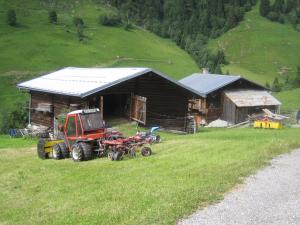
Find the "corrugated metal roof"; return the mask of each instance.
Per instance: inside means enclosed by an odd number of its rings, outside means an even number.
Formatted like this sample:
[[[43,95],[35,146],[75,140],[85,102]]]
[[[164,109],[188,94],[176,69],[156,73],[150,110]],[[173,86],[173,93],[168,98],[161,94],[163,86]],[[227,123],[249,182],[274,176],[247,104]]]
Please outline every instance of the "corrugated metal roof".
[[[34,79],[18,84],[17,87],[24,89],[49,93],[59,94],[71,96],[81,97],[82,98],[103,90],[125,81],[142,75],[152,71],[158,75],[188,90],[193,93],[195,93],[195,91],[172,79],[161,73],[156,71],[149,68],[84,68],[68,67],[57,71]]]
[[[16,85],[20,88],[45,92],[49,93],[53,93],[69,95],[73,96],[84,97],[95,92],[102,90],[112,85],[128,79],[135,76],[149,72],[151,70],[147,68],[82,68],[68,67],[57,71],[34,79]]]
[[[196,73],[180,80],[178,81],[181,83],[195,90],[196,91],[200,94],[202,94],[206,95],[216,90],[236,81],[240,79],[242,77],[238,76],[211,74],[200,74]]]
[[[280,102],[268,92],[263,90],[227,90],[229,91],[224,91],[225,95],[238,107],[249,107],[262,106],[266,106],[281,105],[281,102]]]

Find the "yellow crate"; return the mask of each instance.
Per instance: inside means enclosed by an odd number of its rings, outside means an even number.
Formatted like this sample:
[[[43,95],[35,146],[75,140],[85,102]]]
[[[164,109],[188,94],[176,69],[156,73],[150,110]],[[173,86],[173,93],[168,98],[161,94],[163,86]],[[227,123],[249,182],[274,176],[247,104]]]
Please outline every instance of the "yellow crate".
[[[272,129],[281,129],[283,126],[281,122],[273,121],[255,121],[253,127],[256,128]]]

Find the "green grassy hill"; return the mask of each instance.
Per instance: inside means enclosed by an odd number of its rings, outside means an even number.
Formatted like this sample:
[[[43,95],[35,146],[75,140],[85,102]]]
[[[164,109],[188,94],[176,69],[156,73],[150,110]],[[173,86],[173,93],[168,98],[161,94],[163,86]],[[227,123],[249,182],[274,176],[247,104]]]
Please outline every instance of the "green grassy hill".
[[[0,113],[0,128],[4,117],[18,105],[25,101],[26,96],[20,92],[14,87],[16,83],[44,73],[68,66],[87,67],[102,67],[123,66],[150,67],[163,72],[177,79],[192,73],[198,71],[198,67],[188,54],[175,45],[174,43],[168,40],[160,38],[153,34],[144,30],[137,28],[127,31],[122,27],[106,27],[98,25],[98,16],[111,9],[109,9],[95,3],[97,1],[50,1],[24,0],[8,1],[0,0],[0,75],[1,79],[0,86],[0,102],[1,106]],[[84,42],[79,42],[76,29],[72,22],[73,16],[78,16],[83,18],[85,25],[84,33],[86,37]],[[6,14],[8,9],[15,9],[17,14],[18,28],[11,27],[6,24]],[[48,11],[54,7],[58,15],[58,25],[53,25],[48,22]],[[49,4],[53,2],[57,4]]]
[[[297,65],[300,65],[300,33],[293,29],[290,24],[284,24],[274,23],[260,16],[258,10],[258,5],[255,9],[247,13],[243,22],[237,27],[231,30],[225,34],[209,43],[210,49],[215,49],[222,48],[226,55],[230,65],[223,67],[224,72],[228,71],[233,74],[240,74],[250,79],[264,84],[267,82],[272,83],[275,77],[279,77],[283,81],[288,74],[291,77],[295,75]]]
[[[291,90],[280,92],[275,94],[276,97],[283,103],[282,108],[283,111],[287,111],[292,112],[290,111],[300,110],[300,88],[299,88]]]

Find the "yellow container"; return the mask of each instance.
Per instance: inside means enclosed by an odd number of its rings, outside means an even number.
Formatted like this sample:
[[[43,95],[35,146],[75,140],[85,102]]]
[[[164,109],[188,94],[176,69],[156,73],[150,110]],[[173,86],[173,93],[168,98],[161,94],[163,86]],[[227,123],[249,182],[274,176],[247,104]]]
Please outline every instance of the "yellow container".
[[[277,121],[264,121],[258,120],[260,121],[255,121],[254,124],[254,126],[252,127],[257,128],[272,129],[281,129],[283,126],[281,122]]]

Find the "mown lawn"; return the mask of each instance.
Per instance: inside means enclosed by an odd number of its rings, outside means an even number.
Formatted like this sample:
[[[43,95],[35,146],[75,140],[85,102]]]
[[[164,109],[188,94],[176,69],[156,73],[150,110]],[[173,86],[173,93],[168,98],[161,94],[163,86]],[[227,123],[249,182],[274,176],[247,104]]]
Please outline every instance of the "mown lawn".
[[[270,158],[281,153],[300,147],[300,129],[266,130],[258,130],[250,129],[238,129],[202,130],[199,134],[189,136],[168,134],[162,133],[163,143],[153,146],[155,154],[147,158],[126,159],[119,162],[112,162],[104,158],[75,164],[71,159],[58,161],[50,160],[41,160],[37,158],[34,146],[27,147],[33,143],[25,139],[23,147],[12,145],[13,140],[6,141],[7,148],[0,149],[0,224],[173,224],[179,219],[191,213],[198,208],[222,199],[223,194],[231,189],[237,184],[242,182],[244,177],[252,173],[263,166]],[[127,125],[120,128],[130,133],[134,132],[133,125]],[[5,138],[1,137],[2,143]]]

